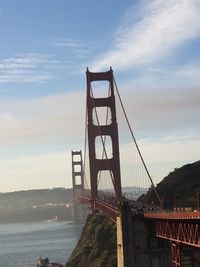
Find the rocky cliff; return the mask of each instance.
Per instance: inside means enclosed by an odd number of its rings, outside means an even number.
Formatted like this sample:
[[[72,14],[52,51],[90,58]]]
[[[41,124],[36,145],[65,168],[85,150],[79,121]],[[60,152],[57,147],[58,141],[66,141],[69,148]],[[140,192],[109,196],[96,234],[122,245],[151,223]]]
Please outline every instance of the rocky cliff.
[[[117,256],[116,233],[116,226],[109,218],[104,215],[89,215],[87,219],[86,223],[84,227],[79,241],[71,256],[65,266],[66,267],[117,267]]]

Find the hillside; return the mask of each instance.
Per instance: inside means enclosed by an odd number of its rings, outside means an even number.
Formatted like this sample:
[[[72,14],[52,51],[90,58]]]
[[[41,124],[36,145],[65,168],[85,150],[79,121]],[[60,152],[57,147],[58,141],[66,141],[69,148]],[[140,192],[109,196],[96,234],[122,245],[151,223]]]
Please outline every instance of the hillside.
[[[197,204],[197,189],[200,189],[200,161],[198,161],[193,163],[185,165],[180,168],[177,168],[173,171],[169,173],[169,175],[164,178],[156,187],[156,189],[163,200],[164,208],[172,208],[176,206],[179,207],[191,207],[196,208]],[[140,197],[139,200],[146,203],[158,203],[158,202],[152,189],[150,189],[147,194]],[[200,191],[199,194],[200,196]]]
[[[71,210],[68,206],[67,203],[71,202],[72,198],[72,190],[63,188],[55,188],[53,189],[46,189],[36,190],[20,191],[5,193],[0,193],[0,223],[21,222],[27,222],[49,220],[53,219],[56,217],[60,220],[72,220],[72,214]]]
[[[116,248],[117,250],[116,239],[116,226],[109,218],[104,215],[89,215],[87,219],[86,223],[84,227],[79,241],[77,245],[65,266],[66,267],[73,267],[77,266],[86,267],[117,267],[117,253]]]

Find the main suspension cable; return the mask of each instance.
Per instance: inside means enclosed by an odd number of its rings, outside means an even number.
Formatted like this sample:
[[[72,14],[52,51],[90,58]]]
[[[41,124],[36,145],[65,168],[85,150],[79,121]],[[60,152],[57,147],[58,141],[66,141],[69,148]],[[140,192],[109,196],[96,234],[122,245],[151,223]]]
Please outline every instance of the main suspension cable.
[[[146,172],[148,177],[150,180],[154,191],[161,205],[162,203],[161,199],[157,191],[150,174],[145,162],[142,155],[138,145],[132,129],[127,115],[123,104],[122,101],[117,85],[114,76],[113,78],[115,87],[116,87],[117,94],[119,98],[120,104],[122,108],[127,124],[131,134],[133,140],[140,157]]]

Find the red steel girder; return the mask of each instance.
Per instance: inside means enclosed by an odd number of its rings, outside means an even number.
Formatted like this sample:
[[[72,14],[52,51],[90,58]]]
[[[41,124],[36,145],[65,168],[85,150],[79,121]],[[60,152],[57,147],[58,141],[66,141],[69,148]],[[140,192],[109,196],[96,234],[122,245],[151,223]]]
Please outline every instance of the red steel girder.
[[[172,266],[175,267],[179,267],[181,266],[180,251],[179,244],[175,243],[172,243],[171,246],[171,250],[172,262]]]
[[[155,233],[157,237],[169,240],[173,242],[181,243],[186,245],[195,247],[200,248],[200,229],[199,220],[187,220],[189,221],[183,220],[154,220],[153,222],[155,225]]]
[[[95,204],[94,205],[95,211],[99,212],[97,213],[102,213],[108,216],[112,221],[116,223],[117,221],[118,210],[114,207],[110,205],[106,202],[99,200],[95,200]],[[91,205],[91,199],[89,197],[81,196],[79,199],[79,201],[85,204]]]
[[[200,211],[190,211],[188,212],[184,211],[182,212],[145,212],[144,214],[144,218],[153,219],[164,219],[171,220],[169,219],[176,220],[181,220],[185,219],[187,220],[191,219],[192,220],[196,219],[200,219]]]
[[[95,203],[95,208],[99,213],[103,213],[109,217],[110,217],[111,220],[116,223],[117,221],[117,216],[118,212],[116,208],[103,201],[99,200],[96,200]]]

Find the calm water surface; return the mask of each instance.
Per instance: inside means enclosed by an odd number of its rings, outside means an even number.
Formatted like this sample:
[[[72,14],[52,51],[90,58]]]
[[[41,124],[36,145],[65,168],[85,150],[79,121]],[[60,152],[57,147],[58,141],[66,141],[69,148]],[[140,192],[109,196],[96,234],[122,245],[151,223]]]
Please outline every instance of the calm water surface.
[[[39,223],[30,223],[8,224],[0,224],[0,267],[34,267],[37,259],[40,255],[43,258],[48,257],[51,262],[58,262],[64,264],[68,259],[80,236],[82,229],[82,225],[76,225],[65,222],[41,222]]]

